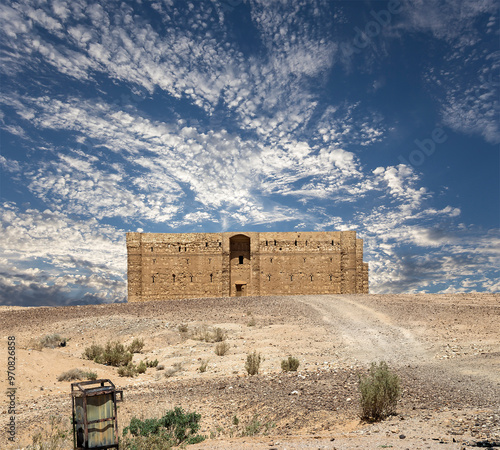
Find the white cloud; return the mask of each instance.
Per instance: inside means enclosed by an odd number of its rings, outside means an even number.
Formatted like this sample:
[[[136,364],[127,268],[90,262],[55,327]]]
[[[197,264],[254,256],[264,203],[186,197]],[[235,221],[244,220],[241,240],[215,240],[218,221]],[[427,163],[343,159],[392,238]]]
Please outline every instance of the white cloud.
[[[491,24],[498,23],[498,4],[493,0],[465,0],[458,2],[451,0],[409,0],[402,13],[406,20],[399,26],[405,30],[428,32],[438,39],[446,42],[449,50],[443,58],[441,67],[431,67],[425,76],[426,80],[434,89],[438,88],[442,93],[438,98],[443,123],[460,133],[481,135],[487,142],[497,145],[500,141],[500,129],[498,118],[500,112],[498,71],[500,67],[500,53],[498,49],[498,35],[488,36],[484,29],[484,22],[488,17]]]
[[[265,221],[259,214],[276,214],[275,210],[266,210],[262,193],[327,198],[351,202],[370,187],[370,183],[361,183],[362,173],[357,159],[352,153],[333,146],[323,148],[289,138],[269,145],[222,131],[203,132],[194,127],[187,127],[182,124],[153,121],[134,113],[121,110],[116,106],[72,99],[68,103],[44,97],[31,99],[27,98],[11,102],[20,115],[28,116],[27,111],[36,111],[30,122],[41,129],[64,130],[87,136],[87,141],[81,139],[73,153],[54,154],[54,158],[26,172],[30,190],[57,208],[64,207],[77,214],[90,214],[98,218],[117,216],[163,222],[170,221],[177,212],[181,213],[179,199],[193,192],[195,201],[202,205],[206,212],[224,206],[236,209],[242,223],[255,220],[259,223]],[[95,156],[101,148],[106,148],[124,160],[122,165],[100,164]],[[85,142],[91,151],[81,152]],[[279,218],[294,217],[287,213]],[[304,180],[299,188],[294,185]],[[241,205],[252,205],[248,209]],[[353,186],[353,180],[360,181]]]
[[[425,187],[416,188],[418,177],[411,167],[409,167],[403,164],[397,166],[381,167],[376,168],[373,172],[377,184],[387,186],[389,194],[393,197],[406,200],[410,206],[418,206],[429,195]]]
[[[99,223],[95,220],[76,221],[68,218],[65,214],[48,210],[42,211],[32,209],[22,210],[10,203],[4,203],[0,208],[0,230],[3,237],[0,252],[0,302],[7,304],[12,300],[5,295],[17,294],[15,304],[30,304],[37,301],[41,304],[53,304],[50,295],[58,295],[57,301],[62,301],[61,296],[70,301],[72,290],[77,295],[92,292],[104,301],[124,300],[125,292],[124,276],[126,264],[126,253],[124,241],[124,232]],[[43,298],[34,299],[34,291]]]

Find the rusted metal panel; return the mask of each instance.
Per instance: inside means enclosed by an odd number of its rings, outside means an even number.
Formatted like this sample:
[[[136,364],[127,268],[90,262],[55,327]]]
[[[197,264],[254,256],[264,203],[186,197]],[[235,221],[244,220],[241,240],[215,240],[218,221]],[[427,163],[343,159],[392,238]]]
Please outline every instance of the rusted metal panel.
[[[116,390],[114,384],[109,380],[103,379],[99,380],[76,383],[71,384],[72,391],[74,446],[75,449],[93,449],[118,448],[118,437],[117,408],[116,406],[117,398],[116,394],[119,393],[123,401],[123,392]]]

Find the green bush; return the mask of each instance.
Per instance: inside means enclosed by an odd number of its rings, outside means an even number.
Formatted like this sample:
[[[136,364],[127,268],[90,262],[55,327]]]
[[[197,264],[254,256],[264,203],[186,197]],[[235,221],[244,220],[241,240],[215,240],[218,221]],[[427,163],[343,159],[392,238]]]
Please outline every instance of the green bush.
[[[157,438],[164,447],[148,447],[151,448],[163,448],[167,449],[169,445],[192,444],[198,443],[203,441],[206,437],[196,434],[200,427],[199,423],[201,416],[196,413],[185,413],[182,408],[177,407],[172,410],[168,411],[164,416],[158,419],[153,418],[142,420],[135,418],[131,419],[129,426],[125,427],[123,431],[124,438],[130,433],[131,438],[127,439],[125,448],[132,449],[140,448],[135,445],[136,441],[142,442],[145,439]]]
[[[97,378],[97,374],[96,372],[88,371],[83,373],[88,380],[95,381]]]
[[[103,362],[101,363],[116,367],[125,366],[131,362],[133,356],[130,352],[126,350],[125,346],[118,341],[114,342],[109,341],[106,345],[102,356]]]
[[[254,416],[250,422],[245,426],[245,429],[243,433],[244,436],[254,436],[259,433],[260,430],[262,425],[258,419],[258,415],[254,415]]]
[[[144,342],[142,339],[136,338],[132,341],[132,343],[127,347],[128,352],[133,353],[141,353],[142,350],[144,346]]]
[[[121,439],[120,444],[120,449],[133,450],[168,450],[172,449],[173,445],[172,441],[168,437],[161,434],[156,435],[154,433],[153,435],[143,436],[127,436]]]
[[[254,375],[258,374],[259,370],[260,364],[263,360],[263,359],[260,354],[257,354],[255,350],[253,353],[247,355],[247,359],[245,364],[245,368],[248,374],[250,375]]]
[[[276,427],[276,423],[268,421],[265,422],[260,420],[256,413],[251,420],[245,425],[241,433],[242,436],[254,436],[262,432],[264,435],[268,434],[271,429]],[[233,417],[233,424],[236,425],[240,422],[235,422]]]
[[[147,361],[146,359],[145,363],[148,368],[154,368],[158,366],[159,361],[156,359],[153,361]]]
[[[299,367],[300,363],[298,359],[291,356],[290,356],[286,359],[281,361],[281,366],[282,370],[286,372],[291,371],[297,371],[298,367]]]
[[[86,348],[82,356],[85,359],[91,360],[96,362],[102,358],[102,354],[104,350],[102,346],[96,344],[92,344],[91,346]]]
[[[140,361],[136,368],[137,373],[140,374],[145,373],[147,369],[147,366],[145,362],[144,361]]]
[[[137,367],[131,362],[130,362],[125,366],[120,366],[117,371],[118,375],[122,377],[134,377],[138,374]]]
[[[215,347],[215,351],[216,355],[221,356],[223,356],[229,351],[230,347],[229,343],[225,342],[218,342]]]
[[[367,376],[360,376],[359,383],[359,387],[361,394],[361,418],[368,421],[377,421],[381,420],[395,412],[397,402],[401,393],[400,380],[398,376],[390,371],[385,361],[381,361],[377,367],[377,363],[372,363]]]

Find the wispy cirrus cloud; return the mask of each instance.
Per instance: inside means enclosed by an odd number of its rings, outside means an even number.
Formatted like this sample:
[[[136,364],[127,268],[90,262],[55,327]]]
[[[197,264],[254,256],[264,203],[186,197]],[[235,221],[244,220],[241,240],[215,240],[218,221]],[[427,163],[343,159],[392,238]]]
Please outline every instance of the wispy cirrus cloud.
[[[436,95],[441,108],[442,122],[457,132],[466,134],[479,135],[492,144],[498,144],[500,140],[500,126],[498,120],[500,112],[500,51],[498,47],[498,30],[500,22],[500,9],[497,2],[490,0],[475,1],[471,0],[460,1],[416,0],[409,0],[403,14],[406,20],[399,26],[406,30],[430,33],[438,39],[446,42],[447,51],[442,59],[441,67],[429,67],[424,78]],[[460,71],[455,70],[460,66]]]
[[[335,147],[327,148],[311,147],[308,143],[289,140],[271,145],[264,145],[252,139],[245,139],[225,131],[207,133],[181,124],[152,121],[101,102],[82,102],[74,99],[67,103],[46,98],[25,99],[25,107],[14,101],[20,116],[27,116],[27,111],[37,111],[31,122],[38,129],[69,131],[86,136],[92,142],[93,154],[81,153],[77,144],[71,154],[58,154],[54,148],[54,157],[32,169],[25,168],[25,174],[30,180],[28,188],[46,201],[53,201],[56,206],[65,198],[64,207],[75,213],[90,213],[98,218],[114,216],[144,218],[157,221],[169,221],[179,210],[179,198],[192,192],[196,202],[209,209],[228,205],[239,210],[238,218],[244,215],[265,214],[262,194],[299,195],[340,199],[339,193],[349,194],[352,180],[362,178],[358,161],[352,153]],[[122,162],[108,162],[99,155],[108,151],[120,155]],[[238,169],[245,164],[245,172]],[[269,212],[276,217],[274,209]]]

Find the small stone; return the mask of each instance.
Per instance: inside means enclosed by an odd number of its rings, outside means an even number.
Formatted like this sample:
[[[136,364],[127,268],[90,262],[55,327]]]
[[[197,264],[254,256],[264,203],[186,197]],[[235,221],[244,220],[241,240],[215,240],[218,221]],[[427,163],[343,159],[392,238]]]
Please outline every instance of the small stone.
[[[400,439],[404,439],[407,437],[403,434],[400,434],[399,437]]]

